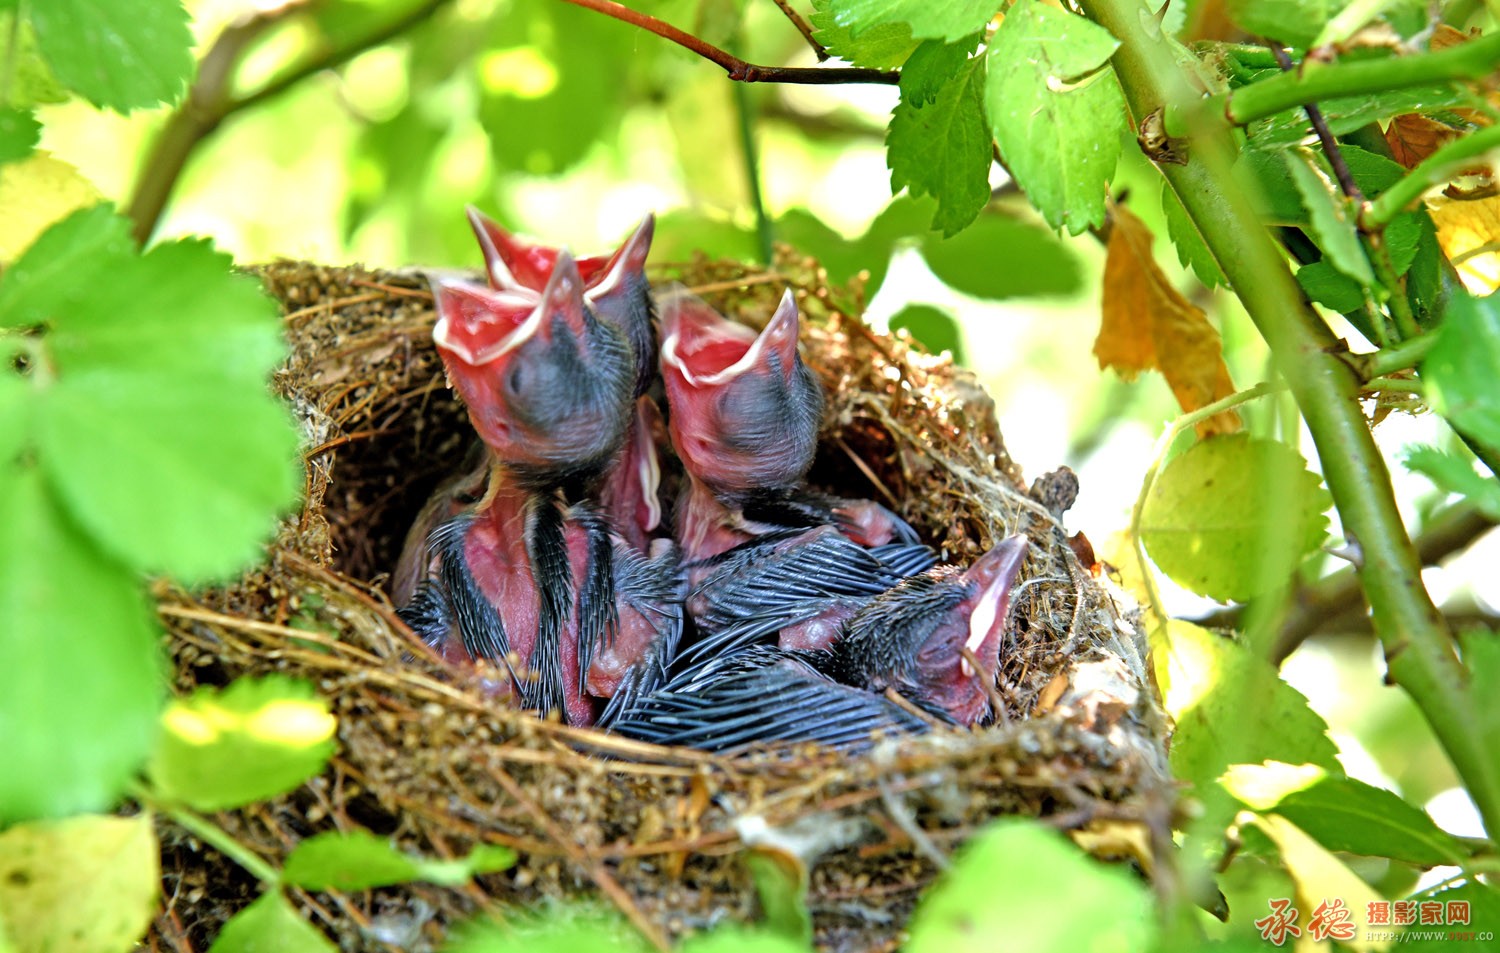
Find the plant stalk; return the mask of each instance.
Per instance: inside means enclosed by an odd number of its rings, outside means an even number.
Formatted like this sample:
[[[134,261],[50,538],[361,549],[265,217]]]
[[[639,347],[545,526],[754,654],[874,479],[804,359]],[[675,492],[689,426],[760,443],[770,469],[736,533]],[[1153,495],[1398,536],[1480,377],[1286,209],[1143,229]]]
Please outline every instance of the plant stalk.
[[[1363,555],[1359,574],[1387,660],[1389,677],[1412,695],[1464,781],[1491,835],[1500,833],[1500,771],[1489,742],[1477,736],[1473,726],[1480,723],[1468,677],[1456,654],[1450,633],[1422,584],[1420,562],[1397,511],[1388,470],[1357,403],[1360,383],[1352,368],[1336,355],[1334,335],[1307,305],[1281,253],[1231,172],[1234,155],[1223,120],[1190,129],[1189,162],[1161,168],[1269,347],[1306,420],[1348,538]],[[1198,99],[1159,31],[1147,32],[1153,20],[1140,0],[1079,0],[1083,11],[1122,42],[1112,61],[1136,120],[1163,106],[1189,107]],[[1348,85],[1310,85],[1309,81],[1334,72],[1332,67],[1302,76],[1277,76],[1241,90],[1236,98],[1263,85],[1276,87],[1250,96],[1256,108],[1230,114],[1236,122],[1300,104],[1330,92],[1352,92]],[[1430,60],[1450,64],[1452,51],[1412,58],[1404,74],[1394,68],[1402,64],[1381,60],[1381,88],[1431,80]],[[1481,74],[1492,67],[1500,50],[1500,36],[1454,48]],[[1359,64],[1340,65],[1338,75]],[[1426,69],[1419,81],[1409,74]]]

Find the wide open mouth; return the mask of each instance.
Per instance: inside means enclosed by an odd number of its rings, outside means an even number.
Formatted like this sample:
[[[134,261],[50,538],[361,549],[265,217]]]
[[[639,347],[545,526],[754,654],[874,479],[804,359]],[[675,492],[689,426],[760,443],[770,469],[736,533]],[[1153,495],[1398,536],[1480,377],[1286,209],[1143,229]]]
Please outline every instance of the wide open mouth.
[[[789,291],[767,326],[759,335],[743,325],[727,320],[701,301],[685,294],[670,297],[663,305],[663,363],[676,369],[688,384],[695,386],[716,386],[732,381],[754,366],[768,364],[768,351],[783,355],[783,369],[789,373],[796,346],[797,312]]]
[[[527,289],[538,292],[543,290],[555,268],[560,249],[525,242],[510,233],[470,205],[467,211],[471,226],[481,246],[491,284],[495,289],[516,291]],[[654,216],[648,214],[619,249],[610,254],[577,259],[576,264],[587,295],[591,298],[606,295],[617,287],[629,271],[643,268],[654,231]]]
[[[514,350],[537,333],[543,322],[545,303],[535,296],[494,290],[460,280],[434,277],[432,284],[439,318],[433,330],[434,341],[440,350],[474,367],[485,365]]]
[[[969,622],[969,633],[964,645],[976,659],[987,659],[997,651],[1000,636],[1003,632],[1009,609],[1010,593],[1019,574],[1028,546],[1026,537],[1017,535],[1007,538],[983,555],[963,573],[965,580],[978,583],[980,588]],[[961,670],[965,676],[974,674],[966,656],[961,662]]]

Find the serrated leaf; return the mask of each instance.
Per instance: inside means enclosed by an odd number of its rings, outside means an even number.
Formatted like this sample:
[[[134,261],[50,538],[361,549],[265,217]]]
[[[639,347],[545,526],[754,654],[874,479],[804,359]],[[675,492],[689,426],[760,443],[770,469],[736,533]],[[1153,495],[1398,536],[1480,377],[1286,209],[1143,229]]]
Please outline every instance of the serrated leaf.
[[[1444,416],[1455,428],[1492,448],[1500,448],[1500,392],[1494,384],[1500,377],[1500,296],[1491,295],[1482,299],[1456,293],[1450,302],[1438,339],[1421,365],[1423,380],[1429,385],[1428,396],[1433,409]]]
[[[1438,488],[1446,492],[1464,496],[1470,504],[1491,518],[1500,521],[1500,480],[1477,473],[1470,459],[1429,446],[1414,446],[1407,450],[1403,458],[1404,465],[1410,470],[1427,476]]]
[[[1202,787],[1220,776],[1230,764],[1276,761],[1294,765],[1310,764],[1341,775],[1336,748],[1327,736],[1327,724],[1309,705],[1305,697],[1279,677],[1274,667],[1236,640],[1216,635],[1190,623],[1172,620],[1162,634],[1163,652],[1154,654],[1165,707],[1177,723],[1170,755],[1173,775]]]
[[[112,807],[153,746],[162,690],[162,671],[157,644],[158,634],[134,574],[103,556],[62,511],[48,492],[36,467],[7,453],[0,461],[0,619],[0,659],[0,765],[0,824]],[[0,442],[16,446],[9,420],[0,425]]]
[[[899,83],[902,100],[914,106],[922,106],[936,99],[943,86],[963,69],[978,40],[977,36],[953,43],[930,40],[922,42],[911,54],[902,68]]]
[[[45,151],[35,151],[29,157],[0,166],[0,207],[6,210],[0,220],[0,262],[12,261],[37,239],[48,227],[80,209],[96,205],[101,199],[100,192],[71,165],[53,157]]]
[[[186,698],[174,700],[162,715],[162,743],[147,767],[159,796],[204,811],[227,809],[286,793],[320,772],[332,753],[336,720],[309,683],[280,676],[240,678],[221,690],[202,687]]]
[[[967,59],[960,70],[942,85],[933,101],[919,108],[903,100],[894,110],[887,137],[887,156],[893,193],[907,187],[913,196],[930,195],[938,201],[932,225],[950,236],[972,222],[989,199],[988,169],[992,161],[992,148],[981,99],[986,74],[984,58]]]
[[[939,354],[946,350],[951,353],[955,362],[962,365],[967,361],[962,330],[954,317],[940,308],[923,304],[912,304],[906,306],[889,320],[889,326],[892,331],[905,330],[924,348],[932,354]]]
[[[1287,165],[1309,216],[1312,230],[1327,260],[1336,268],[1362,285],[1374,285],[1374,278],[1369,261],[1364,252],[1355,224],[1353,208],[1328,174],[1309,152],[1299,150],[1288,157]]]
[[[280,953],[337,953],[338,948],[317,929],[301,917],[277,889],[266,893],[230,919],[209,948],[209,953],[264,953],[271,950]]]
[[[1169,183],[1164,180],[1162,188],[1162,205],[1169,236],[1176,250],[1179,263],[1190,268],[1207,287],[1212,288],[1226,285],[1227,281],[1204,240]]]
[[[934,274],[955,290],[981,299],[1000,300],[1016,297],[1070,295],[1080,290],[1082,280],[1078,260],[1071,250],[1048,231],[1000,214],[980,215],[973,225],[953,237],[944,239],[932,234],[924,238],[921,247],[923,257]]]
[[[419,880],[446,886],[462,886],[475,875],[507,869],[516,862],[516,854],[507,848],[481,845],[466,858],[453,861],[438,861],[412,856],[364,829],[346,832],[325,832],[304,840],[287,857],[283,870],[284,882],[312,890],[355,891]]]
[[[1119,43],[1101,26],[1036,0],[1019,0],[990,41],[988,52],[989,71],[984,100],[991,129],[1007,168],[1050,226],[1077,234],[1104,221],[1107,190],[1118,160],[1126,121],[1124,97],[1107,63]]]
[[[1125,871],[1094,861],[1056,832],[1031,821],[1011,819],[993,823],[961,849],[949,870],[923,895],[909,925],[908,953],[989,953],[996,949],[996,937],[1004,937],[1004,947],[1018,950],[1147,950],[1156,932],[1149,895],[1144,885]],[[1066,884],[1069,903],[1090,911],[1089,917],[1057,915],[1057,885]]]
[[[32,152],[40,140],[41,125],[36,119],[33,111],[28,109],[0,108],[0,165],[24,158]]]
[[[47,950],[51,953],[124,953],[136,949],[154,915],[160,880],[159,849],[150,815],[130,817],[78,816],[64,820],[31,822],[0,831],[0,911],[5,911],[4,934],[21,951]]]
[[[1169,462],[1159,474],[1141,512],[1140,533],[1148,552],[1158,567],[1180,585],[1220,601],[1243,601],[1285,584],[1295,567],[1322,542],[1327,526],[1328,493],[1295,450],[1275,441],[1233,434],[1200,441]]]
[[[1285,44],[1304,48],[1310,45],[1328,22],[1345,5],[1339,0],[1227,0],[1224,10],[1235,24],[1251,35],[1277,40]]]
[[[1103,368],[1113,368],[1128,381],[1142,370],[1159,369],[1184,412],[1192,412],[1235,392],[1223,354],[1221,338],[1203,311],[1184,297],[1168,280],[1157,265],[1152,250],[1153,236],[1144,223],[1124,206],[1115,206],[1106,253],[1100,329],[1092,351]],[[1242,425],[1237,411],[1230,410],[1201,421],[1196,428],[1201,436],[1237,431]]]
[[[1456,101],[1461,101],[1463,94],[1456,85],[1445,84],[1430,86],[1404,88],[1381,93],[1323,99],[1319,103],[1330,131],[1336,137],[1348,134],[1377,121],[1384,120],[1404,113],[1451,108]],[[1312,134],[1310,122],[1304,109],[1297,107],[1256,122],[1249,127],[1250,142],[1256,149],[1274,149],[1294,147]]]
[[[907,24],[916,39],[960,40],[984,28],[1001,6],[994,0],[949,0],[943,3],[933,3],[928,0],[831,0],[830,8],[835,24],[850,30],[856,38],[870,29],[889,24]]]
[[[116,0],[102,5],[94,0],[51,0],[27,6],[39,49],[59,81],[96,106],[123,112],[177,100],[194,68],[189,17],[179,0]]]
[[[832,8],[835,0],[813,0],[813,12],[808,20],[814,28],[814,37],[830,54],[858,66],[876,69],[893,69],[902,65],[916,48],[919,42],[913,38],[909,25],[902,23],[886,23],[863,29],[856,38],[850,29],[837,24]]]
[[[1488,931],[1487,925],[1500,922],[1500,892],[1481,881],[1469,880],[1458,886],[1428,894],[1417,894],[1417,902],[1436,902],[1441,904],[1442,915],[1441,922],[1448,928],[1409,931],[1403,935],[1400,947],[1403,951],[1416,951],[1420,953],[1451,953],[1455,942],[1460,942],[1454,930],[1462,931],[1472,927]],[[1465,914],[1458,919],[1457,909],[1460,905]]]
[[[273,530],[273,513],[293,500],[301,482],[296,461],[297,433],[287,412],[262,383],[283,352],[276,306],[251,279],[231,273],[229,259],[196,240],[160,245],[142,258],[130,253],[123,222],[101,207],[75,215],[48,232],[0,282],[0,322],[23,326],[46,321],[40,341],[49,374],[30,395],[33,437],[42,467],[71,512],[111,553],[144,572],[169,572],[190,583],[225,577],[255,557],[262,540]],[[79,274],[109,275],[109,280],[77,280]]]
[[[105,203],[76,211],[47,229],[0,276],[0,326],[20,328],[42,323],[60,313],[74,300],[85,292],[84,283],[67,279],[92,272],[104,265],[113,266],[133,249],[129,231],[129,223]]]

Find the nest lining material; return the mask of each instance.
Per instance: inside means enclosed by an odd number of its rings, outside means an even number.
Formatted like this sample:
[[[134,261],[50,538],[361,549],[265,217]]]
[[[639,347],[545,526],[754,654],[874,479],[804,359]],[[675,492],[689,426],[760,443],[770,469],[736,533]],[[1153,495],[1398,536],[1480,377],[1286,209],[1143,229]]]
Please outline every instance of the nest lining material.
[[[594,895],[616,906],[655,942],[758,913],[753,886],[737,854],[754,849],[801,856],[810,874],[808,901],[822,949],[893,949],[915,900],[950,852],[989,818],[1012,814],[1044,817],[1105,854],[1124,841],[1163,845],[1171,804],[1161,716],[1137,630],[1120,599],[1079,565],[1060,523],[1054,479],[1027,491],[1003,446],[991,400],[969,374],[896,338],[875,335],[858,320],[860,289],[829,289],[817,263],[782,252],[771,272],[705,260],[657,272],[653,279],[680,281],[728,316],[762,324],[790,284],[803,314],[803,351],[829,394],[813,486],[879,500],[903,515],[950,562],[966,564],[1003,536],[1023,531],[1032,542],[1001,654],[1000,695],[1006,713],[993,727],[882,743],[862,758],[805,749],[729,757],[657,747],[508,710],[484,692],[479,674],[452,673],[399,624],[380,585],[397,558],[407,526],[436,483],[459,467],[472,437],[431,342],[432,303],[421,276],[279,262],[261,273],[284,306],[293,355],[275,380],[306,430],[307,482],[303,509],[284,523],[266,565],[231,587],[198,595],[167,589],[158,594],[180,691],[271,671],[311,679],[339,717],[339,752],[323,775],[288,796],[217,818],[234,837],[275,862],[311,833],[362,826],[428,856],[460,856],[479,841],[512,846],[522,855],[517,867],[458,891],[419,883],[359,894],[297,893],[296,901],[346,949],[434,949],[452,922],[506,905]],[[260,888],[234,864],[170,827],[164,829],[164,908],[154,937],[168,949],[201,949]]]

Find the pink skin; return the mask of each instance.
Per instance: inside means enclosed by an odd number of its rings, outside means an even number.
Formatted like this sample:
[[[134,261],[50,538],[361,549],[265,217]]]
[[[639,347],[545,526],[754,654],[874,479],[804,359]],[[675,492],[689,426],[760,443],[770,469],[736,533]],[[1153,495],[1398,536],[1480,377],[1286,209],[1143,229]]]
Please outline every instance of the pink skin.
[[[649,651],[657,635],[657,630],[648,619],[623,600],[617,606],[619,624],[613,642],[596,650],[590,666],[586,688],[590,695],[599,698],[612,698],[618,690],[630,668]]]
[[[607,472],[600,490],[600,504],[616,533],[633,548],[642,553],[647,551],[651,539],[661,525],[662,513],[659,495],[661,474],[657,446],[664,427],[659,410],[649,396],[642,396],[637,401],[636,413],[628,430],[621,454]]]
[[[1028,546],[1025,536],[1012,536],[998,544],[962,573],[961,580],[972,587],[972,593],[950,612],[917,654],[915,678],[925,698],[945,711],[961,725],[975,725],[990,711],[989,698],[983,680],[994,678],[999,662],[999,651],[1008,616],[1010,593],[1020,572]],[[960,653],[966,644],[985,671],[977,674]]]
[[[777,364],[789,381],[797,360],[798,314],[789,291],[760,335],[745,326],[729,321],[699,300],[688,297],[671,298],[662,307],[661,369],[671,413],[670,436],[690,476],[722,492],[788,484],[802,476],[800,465],[795,473],[788,472],[789,463],[774,456],[738,453],[726,444],[720,407],[733,394],[740,380],[754,374],[764,374]]]
[[[490,283],[496,289],[512,291],[540,291],[545,287],[558,259],[561,250],[521,240],[470,205],[466,212],[484,255]],[[585,299],[592,305],[615,289],[627,273],[643,270],[654,229],[654,216],[648,214],[621,247],[611,254],[578,259],[576,263],[584,286]]]
[[[502,489],[490,505],[477,513],[464,539],[464,558],[471,574],[487,600],[499,610],[504,622],[511,650],[520,661],[516,671],[523,673],[535,647],[540,602],[538,590],[524,545],[519,542],[525,538],[527,494]],[[515,694],[515,685],[506,685],[507,694]],[[463,653],[455,638],[451,645]],[[444,650],[445,657],[454,653]]]
[[[864,500],[845,500],[834,507],[834,513],[840,522],[840,527],[848,538],[865,547],[873,547],[887,544],[897,537],[897,532],[892,520],[892,514],[877,504]]]
[[[554,462],[551,457],[531,450],[540,443],[551,444],[551,435],[533,433],[518,424],[508,407],[504,389],[508,370],[515,361],[524,361],[530,346],[550,346],[553,323],[559,317],[579,340],[586,334],[578,271],[564,251],[539,302],[531,306],[514,295],[444,278],[433,281],[439,319],[433,334],[450,379],[469,409],[470,419],[481,438],[507,463],[542,466]]]
[[[781,629],[778,640],[779,648],[786,650],[810,650],[817,651],[829,649],[842,634],[842,625],[857,612],[860,606],[851,604],[832,607],[808,620]]]

